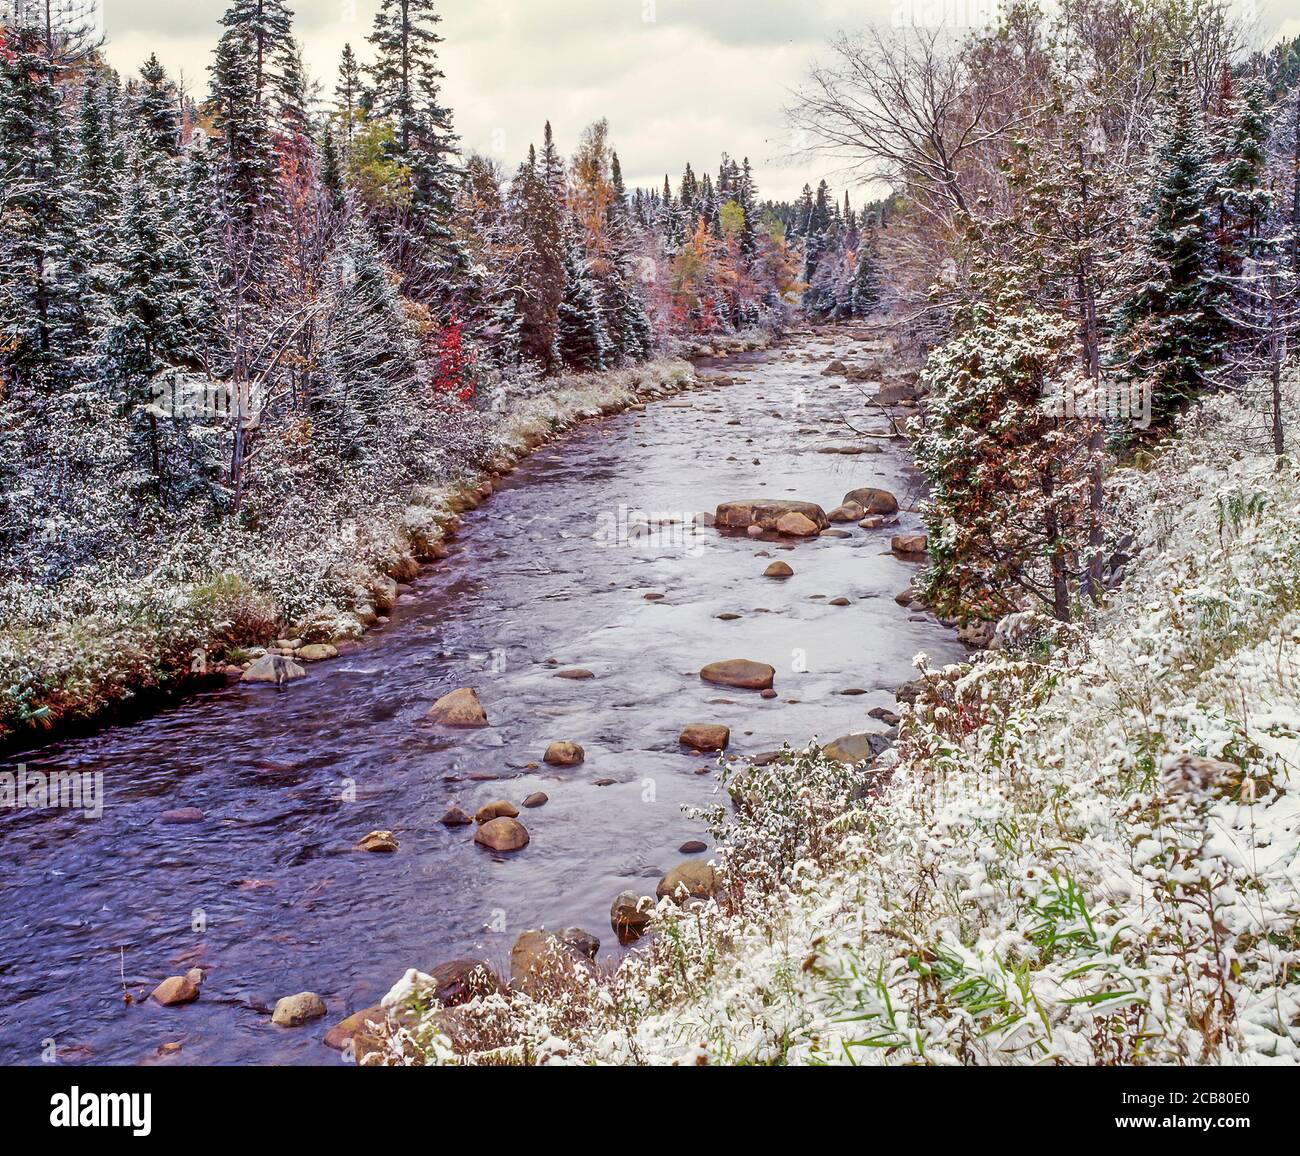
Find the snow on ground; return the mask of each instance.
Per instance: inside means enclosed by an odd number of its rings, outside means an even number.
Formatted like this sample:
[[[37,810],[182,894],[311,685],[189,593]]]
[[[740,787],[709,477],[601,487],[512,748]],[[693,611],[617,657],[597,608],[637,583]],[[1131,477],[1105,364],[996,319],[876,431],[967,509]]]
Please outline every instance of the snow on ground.
[[[715,817],[727,883],[716,901],[685,912],[662,900],[652,941],[608,976],[575,975],[544,1001],[513,993],[445,1011],[424,1007],[412,976],[388,1001],[409,1023],[391,1040],[389,1062],[948,1064],[1135,1063],[1295,1064],[1300,1058],[1300,660],[1300,470],[1245,448],[1230,402],[1208,403],[1154,466],[1117,473],[1111,489],[1139,544],[1126,586],[1096,618],[1072,627],[1019,621],[1015,649],[977,655],[968,666],[921,671],[930,688],[905,712],[898,745],[866,773],[848,771],[811,749],[772,767],[742,769]]]

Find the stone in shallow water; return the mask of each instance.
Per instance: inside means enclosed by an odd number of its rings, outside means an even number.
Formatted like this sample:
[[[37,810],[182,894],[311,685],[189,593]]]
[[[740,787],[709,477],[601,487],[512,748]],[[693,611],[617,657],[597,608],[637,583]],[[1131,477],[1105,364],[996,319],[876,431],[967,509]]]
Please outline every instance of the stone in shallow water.
[[[899,508],[896,497],[889,491],[872,487],[864,487],[848,492],[844,497],[844,505],[855,503],[863,508],[867,514],[887,515],[897,513]]]
[[[364,852],[392,853],[398,851],[399,843],[391,830],[376,830],[369,833],[358,842],[357,849]]]
[[[745,659],[731,659],[708,664],[700,670],[700,678],[709,683],[743,689],[763,690],[772,687],[776,670],[769,665]]]
[[[266,654],[254,661],[242,675],[242,681],[250,682],[269,683],[280,685],[306,677],[306,671],[294,661],[279,655]]]
[[[695,723],[687,725],[682,731],[679,737],[680,744],[705,752],[721,751],[729,744],[730,731],[728,727],[718,724]]]
[[[529,835],[523,825],[513,818],[503,816],[489,820],[479,827],[475,835],[475,842],[491,850],[501,852],[519,850],[529,842]]]
[[[569,741],[559,741],[550,743],[542,759],[545,763],[558,766],[572,766],[582,763],[585,758],[585,751],[579,744]]]
[[[476,812],[475,818],[478,823],[482,824],[501,817],[514,818],[518,816],[519,812],[507,799],[497,799],[484,804]]]
[[[765,570],[763,576],[771,578],[787,578],[793,576],[794,572],[792,568],[788,564],[783,561],[774,561]]]
[[[199,986],[188,978],[181,976],[172,976],[161,982],[151,994],[153,999],[162,1006],[175,1006],[192,1002],[199,997]]]
[[[272,1022],[281,1027],[296,1027],[327,1015],[327,1008],[320,996],[313,992],[303,992],[279,999],[273,1011]]]
[[[680,904],[688,897],[708,898],[717,892],[719,884],[717,872],[706,860],[698,859],[685,861],[664,875],[657,886],[656,895],[660,898],[668,897]]]
[[[825,745],[822,750],[827,757],[843,763],[855,764],[873,759],[891,745],[888,739],[878,734],[859,733],[840,737]]]
[[[426,720],[448,727],[459,728],[474,728],[489,726],[488,718],[473,688],[458,688],[441,697],[434,703],[426,714]]]

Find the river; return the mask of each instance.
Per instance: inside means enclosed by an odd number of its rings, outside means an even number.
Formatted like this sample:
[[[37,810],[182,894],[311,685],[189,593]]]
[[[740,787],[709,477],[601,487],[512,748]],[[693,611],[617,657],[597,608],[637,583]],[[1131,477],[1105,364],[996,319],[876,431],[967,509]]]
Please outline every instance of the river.
[[[426,574],[360,647],[284,688],[238,684],[201,694],[148,718],[5,759],[3,770],[103,772],[105,810],[99,819],[51,809],[0,813],[0,1060],[37,1064],[55,1047],[60,1060],[93,1063],[340,1063],[321,1040],[330,1024],[377,1001],[406,968],[480,955],[508,973],[509,949],[522,929],[579,925],[600,936],[602,962],[621,953],[609,924],[610,901],[624,888],[652,892],[660,874],[682,860],[682,841],[708,837],[681,809],[717,800],[714,757],[684,753],[676,738],[687,722],[718,722],[730,726],[732,755],[883,727],[867,711],[895,704],[890,690],[913,676],[913,655],[954,662],[965,652],[946,628],[895,603],[916,567],[889,553],[889,528],[783,544],[666,525],[657,536],[636,536],[637,511],[690,514],[739,497],[802,498],[831,509],[851,487],[880,485],[909,506],[918,486],[900,441],[860,456],[816,451],[855,440],[837,418],[872,424],[853,385],[820,374],[833,352],[851,359],[854,340],[843,331],[795,334],[783,347],[700,367],[738,379],[581,425],[526,460],[465,523],[448,559]],[[544,807],[521,811],[532,841],[513,855],[495,855],[473,844],[473,828],[446,829],[438,821],[446,809],[537,792],[550,796]],[[493,724],[484,730],[438,731],[421,723],[433,699],[460,685],[476,688]],[[777,698],[703,684],[700,666],[734,656],[775,666]],[[280,995],[315,990],[329,1005],[329,1018],[292,1030],[271,1025],[269,1011]],[[159,980],[198,965],[207,972],[198,1002],[165,1009],[146,997]],[[566,769],[541,763],[547,744],[563,738],[584,746],[586,762]],[[354,843],[375,828],[392,829],[401,843],[395,854],[358,853]],[[205,813],[202,823],[164,823],[164,811],[194,807]],[[796,574],[780,582],[761,575],[771,559],[787,560]],[[562,667],[587,667],[597,677],[576,682],[554,676]],[[918,528],[916,514],[902,513],[901,528]]]

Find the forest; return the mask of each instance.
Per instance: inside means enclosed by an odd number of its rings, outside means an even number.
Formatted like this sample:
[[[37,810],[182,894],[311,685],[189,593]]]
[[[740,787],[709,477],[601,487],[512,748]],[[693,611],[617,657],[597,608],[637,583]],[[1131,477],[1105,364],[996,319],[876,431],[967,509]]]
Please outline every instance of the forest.
[[[112,989],[72,1054],[316,1064],[326,1048],[364,1065],[1294,1066],[1300,1059],[1300,465],[1300,42],[1223,0],[1007,0],[987,21],[887,20],[836,34],[786,96],[787,161],[824,170],[793,199],[762,196],[768,157],[692,156],[647,188],[625,181],[617,123],[536,124],[537,139],[510,163],[463,148],[445,93],[443,3],[379,0],[372,28],[323,80],[309,75],[285,0],[233,0],[219,23],[203,93],[192,93],[154,56],[119,75],[75,0],[8,0],[0,33],[0,743],[47,767],[108,768],[128,798],[80,843],[50,818],[29,861],[61,874],[64,852],[153,904],[114,918],[95,947]],[[30,933],[0,910],[0,949],[73,953],[81,916],[63,907]],[[218,854],[232,866],[219,901],[238,934],[189,927]]]

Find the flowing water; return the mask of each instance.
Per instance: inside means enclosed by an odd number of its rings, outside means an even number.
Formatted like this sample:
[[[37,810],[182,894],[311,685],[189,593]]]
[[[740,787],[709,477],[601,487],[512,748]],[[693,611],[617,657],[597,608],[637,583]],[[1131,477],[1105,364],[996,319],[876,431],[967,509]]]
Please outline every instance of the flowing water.
[[[612,898],[626,888],[652,893],[658,876],[684,858],[678,845],[707,834],[681,810],[718,800],[713,758],[683,753],[676,736],[687,722],[721,722],[732,728],[731,754],[884,728],[867,711],[895,704],[890,690],[911,677],[916,652],[952,662],[964,651],[948,630],[894,602],[914,568],[890,554],[887,528],[801,542],[788,553],[778,543],[671,526],[638,538],[636,510],[690,515],[732,498],[801,498],[831,508],[854,486],[882,485],[908,506],[917,485],[900,442],[859,457],[815,452],[853,439],[836,416],[871,425],[854,387],[819,373],[832,353],[851,353],[851,337],[824,333],[703,369],[739,379],[581,426],[527,460],[466,523],[450,557],[426,575],[359,648],[283,688],[237,685],[196,696],[160,715],[7,759],[4,770],[103,772],[105,810],[98,820],[59,810],[0,813],[0,1061],[39,1063],[53,1041],[61,1059],[97,1063],[340,1062],[320,1041],[328,1025],[377,1001],[406,968],[477,955],[505,970],[513,939],[525,928],[581,925],[601,937],[603,961],[620,954],[607,919]],[[437,820],[452,803],[471,811],[494,797],[520,801],[535,790],[550,796],[545,807],[521,811],[532,841],[518,853],[496,856],[473,843],[473,828],[446,829]],[[421,724],[430,702],[457,686],[475,686],[493,725],[476,731],[440,731]],[[738,656],[775,666],[777,699],[703,684],[699,667]],[[297,1030],[272,1026],[268,1012],[280,995],[316,990],[329,1005],[330,1017]],[[169,1009],[143,997],[160,979],[198,964],[207,972],[198,1002]],[[546,745],[561,738],[582,744],[587,761],[569,769],[541,764]],[[361,854],[353,844],[374,828],[392,829],[401,843],[396,854]],[[794,566],[794,578],[765,579],[763,551]],[[202,823],[164,824],[165,810],[198,807]],[[591,681],[557,679],[552,661],[594,671]],[[163,1042],[184,1044],[164,1062],[155,1058]]]

